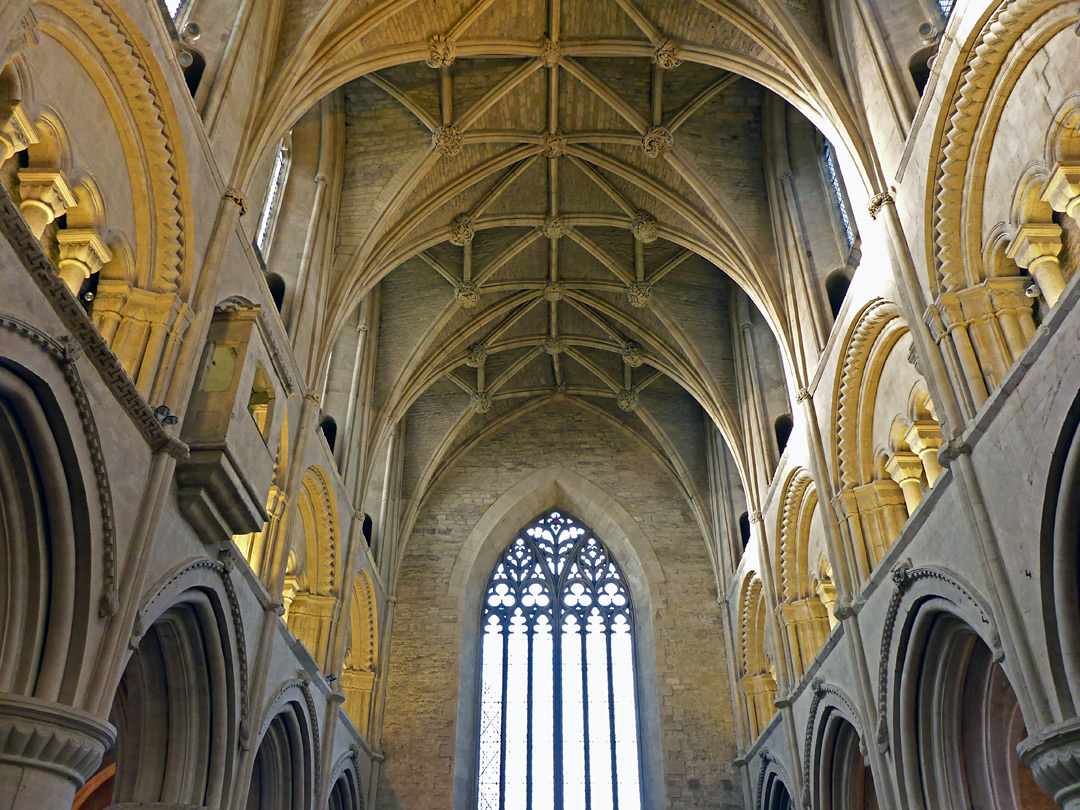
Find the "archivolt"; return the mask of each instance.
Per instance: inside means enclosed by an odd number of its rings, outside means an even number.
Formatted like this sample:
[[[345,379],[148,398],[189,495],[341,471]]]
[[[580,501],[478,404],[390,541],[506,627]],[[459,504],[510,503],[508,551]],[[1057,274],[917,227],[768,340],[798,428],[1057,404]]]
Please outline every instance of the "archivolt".
[[[302,476],[302,488],[298,508],[303,524],[303,531],[305,538],[308,584],[311,594],[331,595],[338,584],[337,560],[338,550],[338,521],[336,501],[327,473],[321,467],[312,466]]]
[[[798,599],[808,596],[810,585],[807,551],[810,519],[817,502],[816,490],[807,471],[800,467],[792,471],[785,484],[780,508],[777,553],[779,560],[779,581],[777,591],[783,601]]]

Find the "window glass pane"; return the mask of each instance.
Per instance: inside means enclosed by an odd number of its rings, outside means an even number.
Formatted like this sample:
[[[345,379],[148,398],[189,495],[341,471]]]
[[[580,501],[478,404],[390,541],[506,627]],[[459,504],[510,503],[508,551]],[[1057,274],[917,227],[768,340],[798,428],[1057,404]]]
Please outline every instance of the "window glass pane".
[[[186,0],[164,0],[165,6],[171,18],[175,20],[186,2]]]
[[[551,512],[535,521],[514,539],[493,571],[486,592],[483,615],[478,807],[508,810],[641,810],[634,666],[632,614],[623,576],[601,542],[585,527],[559,512]]]
[[[825,148],[825,162],[827,175],[842,224],[848,246],[853,245],[854,239],[853,228],[845,197],[842,190],[834,152],[830,144],[826,141]]]
[[[264,249],[284,185],[287,151],[283,143],[279,146],[271,173],[266,197],[256,231],[255,244],[261,253]]]
[[[943,15],[948,18],[955,4],[955,0],[938,0],[938,4]]]

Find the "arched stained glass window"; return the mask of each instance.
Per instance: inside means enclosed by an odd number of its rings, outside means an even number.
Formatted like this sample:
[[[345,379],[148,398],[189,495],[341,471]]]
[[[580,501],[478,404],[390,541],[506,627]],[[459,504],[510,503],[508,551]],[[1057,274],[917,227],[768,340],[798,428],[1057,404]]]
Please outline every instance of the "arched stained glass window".
[[[494,568],[487,585],[482,612],[478,809],[490,810],[640,810],[642,805],[636,693],[633,618],[630,596],[620,568],[602,542],[587,527],[561,512],[551,511],[535,520],[515,537]]]

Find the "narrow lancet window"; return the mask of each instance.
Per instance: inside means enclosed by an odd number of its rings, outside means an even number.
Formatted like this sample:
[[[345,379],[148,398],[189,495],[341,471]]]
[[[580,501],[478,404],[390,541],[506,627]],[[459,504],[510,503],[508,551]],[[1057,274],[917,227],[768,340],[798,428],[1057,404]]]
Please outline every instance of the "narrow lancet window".
[[[949,16],[955,4],[955,0],[936,0],[943,16],[947,19]]]
[[[842,188],[834,151],[831,145],[826,141],[824,151],[824,159],[827,177],[837,208],[847,244],[850,248],[854,242],[854,233],[845,195]]]
[[[632,605],[624,577],[609,551],[587,527],[559,511],[541,516],[517,535],[494,568],[487,586],[482,613],[478,810],[638,810],[642,807]]]
[[[271,174],[265,200],[257,227],[254,243],[259,253],[265,260],[277,221],[282,195],[287,178],[289,166],[289,139],[288,137],[279,144]]]

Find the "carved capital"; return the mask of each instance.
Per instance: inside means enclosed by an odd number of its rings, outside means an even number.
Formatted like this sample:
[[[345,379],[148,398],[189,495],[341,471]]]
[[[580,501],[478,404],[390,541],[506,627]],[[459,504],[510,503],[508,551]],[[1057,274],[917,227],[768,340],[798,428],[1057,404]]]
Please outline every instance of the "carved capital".
[[[797,403],[801,403],[811,398],[811,392],[806,388],[804,387],[799,389],[796,395],[796,399]]]
[[[77,294],[84,281],[91,275],[99,271],[103,265],[110,261],[112,257],[111,253],[95,230],[88,229],[62,229],[57,234],[59,253],[58,266],[61,276],[73,294]]]
[[[40,238],[48,225],[76,204],[77,200],[64,174],[58,170],[24,169],[19,172],[21,199],[20,209],[35,237]]]
[[[895,205],[895,200],[889,192],[883,191],[874,196],[870,201],[868,205],[868,211],[872,219],[876,220],[877,216],[886,205]]]
[[[1030,768],[1040,787],[1053,797],[1054,801],[1066,808],[1080,807],[1080,719],[1074,719],[1057,724],[1029,736],[1019,744],[1018,749],[1021,761]]]
[[[19,152],[38,142],[40,137],[35,127],[18,102],[7,101],[0,103],[0,164],[2,164]]]
[[[1062,246],[1061,227],[1053,223],[1041,224],[1029,223],[1021,226],[1006,251],[1006,257],[1029,271],[1038,284],[1041,292],[1049,305],[1054,306],[1064,289],[1064,281],[1058,259]]]
[[[761,523],[763,519],[762,513],[758,510],[755,510],[748,515],[748,519],[751,524]]]
[[[1061,165],[1059,164],[1045,185],[1041,197],[1056,211],[1063,212],[1074,219],[1080,219],[1080,165],[1070,164]]]
[[[76,789],[95,773],[101,762],[104,753],[115,742],[116,730],[108,722],[78,709],[33,698],[13,695],[0,695],[0,764],[30,770],[43,771],[70,782]]]
[[[228,188],[223,195],[224,199],[234,204],[239,210],[240,216],[244,216],[247,212],[245,195],[239,190],[234,188]]]

